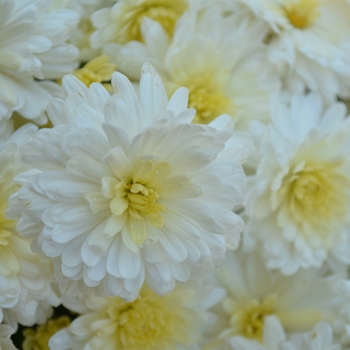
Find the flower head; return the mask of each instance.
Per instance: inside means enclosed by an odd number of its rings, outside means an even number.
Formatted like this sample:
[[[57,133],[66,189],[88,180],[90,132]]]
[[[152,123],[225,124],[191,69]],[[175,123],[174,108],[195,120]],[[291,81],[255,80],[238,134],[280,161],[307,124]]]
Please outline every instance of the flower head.
[[[141,28],[145,43],[130,42],[124,45],[114,44],[108,45],[105,50],[116,62],[119,69],[130,77],[137,80],[139,69],[144,62],[152,62],[160,73],[169,97],[181,86],[187,87],[189,91],[189,107],[195,108],[197,112],[193,122],[200,124],[208,124],[223,113],[231,115],[238,129],[248,129],[251,120],[258,119],[266,122],[270,119],[269,106],[270,97],[278,92],[279,84],[268,62],[265,47],[258,42],[260,26],[249,26],[246,22],[241,23],[230,17],[223,17],[219,7],[214,4],[203,12],[193,10],[185,14],[175,30],[174,37],[170,41],[164,29],[156,22],[146,18],[143,22]]]
[[[320,93],[329,104],[335,101],[338,94],[346,99],[349,95],[348,81],[350,77],[349,49],[348,44],[350,37],[350,25],[348,20],[350,13],[350,5],[343,0],[330,1],[326,0],[240,0],[251,10],[250,16],[246,11],[242,11],[241,16],[247,20],[252,14],[256,16],[255,20],[266,26],[268,30],[264,41],[268,44],[269,60],[279,72],[281,78],[286,88],[294,93],[303,93],[306,88],[312,91]]]
[[[319,276],[315,270],[301,271],[292,276],[283,276],[279,271],[272,272],[265,268],[261,258],[255,254],[229,252],[223,266],[215,272],[219,282],[227,291],[227,295],[222,303],[223,311],[220,318],[227,321],[223,325],[218,339],[226,340],[230,339],[229,343],[235,344],[237,336],[258,343],[263,343],[267,349],[275,348],[275,346],[269,348],[268,344],[275,344],[284,339],[286,333],[291,333],[307,331],[319,322],[332,320],[334,310],[330,305],[333,296],[332,281]]]
[[[330,252],[339,260],[348,261],[349,256],[346,252],[348,241],[346,227],[348,221],[350,186],[349,170],[350,160],[347,150],[350,140],[350,122],[345,117],[345,106],[341,104],[334,104],[324,111],[321,98],[315,95],[306,96],[295,96],[290,107],[276,105],[273,111],[273,123],[268,127],[256,123],[252,129],[254,137],[263,158],[258,166],[253,185],[247,195],[247,212],[251,220],[250,227],[247,233],[263,244],[269,267],[281,269],[284,273],[292,274],[300,267],[320,266]]]
[[[40,130],[37,135],[22,148],[24,160],[38,171],[29,176],[26,183],[11,200],[13,206],[8,213],[12,217],[23,217],[17,227],[23,235],[32,237],[35,243],[48,257],[55,258],[57,275],[61,282],[61,289],[66,282],[79,288],[96,287],[101,294],[119,295],[129,299],[135,299],[144,280],[161,295],[173,289],[175,280],[187,281],[192,266],[212,268],[223,260],[227,236],[236,248],[243,222],[231,209],[243,200],[241,188],[244,184],[244,175],[241,165],[234,160],[235,151],[228,152],[230,132],[219,131],[212,127],[191,124],[195,111],[187,108],[187,90],[179,89],[168,102],[160,77],[147,63],[143,70],[139,99],[128,79],[119,73],[114,73],[112,79],[115,94],[111,97],[101,85],[94,83],[88,88],[72,76],[63,79],[63,87],[67,95],[66,100],[55,100],[49,107],[49,115],[54,127]]]
[[[224,296],[222,288],[192,284],[192,286],[179,285],[170,293],[161,297],[145,285],[141,290],[137,299],[132,302],[126,302],[118,297],[110,297],[104,298],[93,296],[86,296],[84,303],[85,309],[82,315],[73,321],[69,328],[63,330],[54,335],[50,341],[50,350],[82,348],[87,345],[92,349],[102,349],[108,347],[123,350],[156,349],[178,349],[179,345],[183,349],[197,349],[197,345],[201,339],[200,329],[211,324],[210,314],[205,309],[216,304]]]
[[[50,269],[50,264],[31,251],[30,246],[30,241],[28,238],[20,237],[16,229],[16,221],[8,219],[5,213],[8,208],[8,198],[19,189],[19,185],[14,182],[14,178],[18,173],[27,169],[20,164],[19,146],[36,132],[37,127],[31,124],[27,124],[16,131],[0,149],[0,296],[0,318],[2,318],[16,329],[18,323],[25,325],[31,325],[37,322],[43,322],[49,315],[51,310],[50,305],[58,306],[59,300],[52,290],[49,279]]]

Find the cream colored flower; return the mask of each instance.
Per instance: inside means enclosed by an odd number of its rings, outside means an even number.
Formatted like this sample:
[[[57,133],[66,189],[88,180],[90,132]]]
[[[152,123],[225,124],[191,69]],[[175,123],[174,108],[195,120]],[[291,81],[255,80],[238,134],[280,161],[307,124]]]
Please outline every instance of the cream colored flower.
[[[265,39],[268,45],[269,59],[279,72],[286,88],[294,92],[304,93],[305,89],[321,93],[325,99],[327,103],[332,103],[336,100],[336,96],[349,97],[350,61],[350,24],[348,20],[350,13],[349,3],[345,0],[239,0],[244,3],[256,17],[255,20],[265,24],[269,31]],[[241,15],[246,19],[251,17],[246,12]]]
[[[168,101],[161,79],[150,65],[145,64],[138,97],[127,77],[115,72],[112,77],[114,93],[111,97],[101,84],[94,83],[88,88],[73,76],[63,78],[63,87],[67,95],[65,100],[54,100],[47,111],[54,126],[52,129],[42,129],[22,148],[25,161],[39,172],[29,174],[26,183],[11,199],[10,218],[22,218],[16,228],[25,236],[32,237],[34,245],[47,256],[55,260],[56,277],[60,282],[62,291],[80,292],[92,287],[101,295],[119,295],[130,300],[135,299],[144,280],[159,294],[164,294],[174,289],[175,281],[189,280],[191,268],[213,268],[222,262],[225,253],[227,236],[232,248],[237,248],[244,222],[231,210],[242,202],[245,177],[234,148],[230,148],[230,132],[217,130],[213,127],[190,124],[196,111],[187,108],[187,90],[180,87]]]
[[[334,295],[332,289],[332,280],[328,280],[319,276],[315,270],[300,271],[294,275],[287,277],[276,271],[272,272],[265,267],[262,259],[255,254],[248,254],[240,252],[229,252],[223,266],[217,270],[216,275],[220,285],[226,288],[227,295],[222,304],[223,310],[219,317],[221,321],[221,329],[218,333],[222,342],[226,341],[236,349],[235,344],[240,341],[231,338],[236,336],[259,343],[269,350],[276,349],[279,342],[285,338],[284,332],[288,334],[308,331],[320,321],[332,320],[333,314],[331,302]]]
[[[14,176],[27,169],[20,164],[19,146],[35,133],[37,129],[35,125],[28,124],[15,132],[5,144],[0,149],[0,319],[3,315],[4,320],[16,329],[17,323],[30,326],[37,322],[44,322],[50,314],[51,310],[50,305],[58,305],[60,301],[53,292],[48,279],[50,272],[50,267],[47,261],[42,260],[39,256],[31,251],[30,246],[30,240],[19,236],[16,230],[16,226],[17,222],[6,218],[5,212],[8,208],[8,200],[11,195],[18,190],[19,186],[14,181]]]
[[[295,96],[289,107],[277,103],[272,109],[273,121],[269,127],[256,123],[251,127],[261,159],[247,195],[246,207],[250,222],[246,234],[258,242],[258,246],[262,247],[269,268],[279,268],[284,274],[292,274],[300,268],[320,267],[330,253],[336,259],[349,264],[349,236],[348,232],[350,195],[350,158],[347,150],[350,144],[350,119],[345,119],[346,107],[339,102],[324,110],[320,96],[311,94],[307,96]]]
[[[214,3],[204,12],[192,10],[184,16],[178,25],[174,34],[174,38],[170,40],[163,28],[156,22],[146,18],[140,27],[146,43],[130,42],[124,45],[112,44],[106,46],[105,52],[113,58],[122,72],[134,79],[139,79],[138,71],[144,62],[151,62],[161,74],[169,97],[179,86],[186,86],[189,91],[189,107],[195,108],[197,112],[193,122],[201,124],[207,124],[222,114],[229,114],[233,117],[237,129],[248,129],[251,120],[257,119],[267,122],[270,118],[269,105],[271,96],[277,93],[279,84],[267,61],[266,48],[258,42],[260,27],[256,26],[251,27],[245,23],[240,23],[229,17],[222,17],[221,8]]]
[[[73,321],[69,327],[55,334],[51,339],[49,344],[51,350],[67,349],[82,349],[86,347],[97,350],[102,349],[138,350],[143,349],[161,350],[166,349],[199,349],[198,343],[201,339],[201,330],[211,325],[214,320],[211,314],[205,310],[218,303],[225,294],[222,289],[195,283],[191,285],[179,285],[170,293],[164,296],[158,295],[147,286],[143,286],[137,299],[132,302],[126,302],[118,297],[108,297],[104,299],[96,296],[85,296],[85,300],[80,311],[81,315]]]

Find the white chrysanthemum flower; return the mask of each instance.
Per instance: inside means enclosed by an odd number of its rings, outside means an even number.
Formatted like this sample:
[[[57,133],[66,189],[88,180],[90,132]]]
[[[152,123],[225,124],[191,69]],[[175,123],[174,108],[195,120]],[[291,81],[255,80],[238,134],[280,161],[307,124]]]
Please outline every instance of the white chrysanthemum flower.
[[[34,120],[39,117],[38,122],[45,122],[44,117],[39,115],[45,110],[49,97],[60,87],[51,81],[40,82],[35,79],[57,79],[72,71],[76,65],[74,61],[78,54],[77,48],[65,43],[71,30],[75,27],[79,19],[79,15],[75,11],[66,9],[49,11],[51,1],[41,0],[28,1],[24,0],[0,0],[0,83],[2,90],[0,97],[0,119],[9,118],[14,110],[26,118]]]
[[[125,45],[111,44],[105,48],[105,52],[114,59],[119,69],[132,79],[139,79],[138,73],[141,66],[144,62],[151,62],[160,74],[167,90],[169,97],[180,85],[189,88],[189,106],[195,108],[197,112],[194,122],[207,124],[223,113],[232,115],[238,129],[248,129],[251,120],[258,119],[267,122],[270,118],[269,104],[271,94],[278,92],[278,83],[267,61],[266,50],[258,41],[260,26],[250,27],[245,22],[240,24],[229,17],[222,17],[221,8],[214,3],[204,13],[193,11],[183,17],[174,34],[172,43],[163,28],[156,22],[148,18],[144,19],[141,26],[145,43],[133,41]]]
[[[313,331],[302,334],[293,335],[289,341],[282,343],[279,349],[282,350],[330,350],[341,350],[340,344],[334,343],[333,338],[333,334],[332,329],[330,325],[322,322],[318,324],[314,327]]]
[[[26,168],[20,165],[18,147],[30,137],[34,135],[37,130],[36,126],[28,124],[15,132],[5,144],[0,149],[0,315],[15,328],[17,322],[26,325],[32,325],[37,322],[44,322],[51,312],[50,304],[57,306],[60,302],[53,292],[46,276],[50,272],[48,262],[43,260],[36,254],[31,251],[30,246],[30,240],[19,236],[15,228],[16,222],[5,218],[5,212],[8,207],[8,200],[10,196],[18,190],[18,185],[13,181],[14,176]]]
[[[247,236],[257,241],[263,249],[269,268],[278,268],[285,274],[292,274],[300,268],[320,267],[330,253],[336,259],[346,263],[350,262],[350,245],[348,229],[349,220],[350,188],[350,119],[345,119],[346,107],[341,103],[336,103],[324,110],[321,98],[312,94],[307,96],[295,96],[288,107],[278,102],[272,106],[272,125],[266,126],[257,122],[252,125],[252,131],[261,159],[247,195],[246,206],[249,222],[247,226]]]
[[[143,41],[140,27],[142,22],[145,17],[151,18],[159,23],[169,35],[172,35],[177,21],[187,8],[187,4],[188,0],[179,0],[175,1],[171,0],[119,0],[113,7],[102,9],[94,13],[91,18],[93,24],[97,29],[91,36],[90,40],[92,48],[100,48],[109,43],[126,43],[133,40]]]
[[[296,92],[302,92],[305,87],[314,91],[320,92],[328,102],[334,102],[336,95],[349,96],[350,62],[350,24],[349,20],[350,6],[345,0],[239,0],[247,5],[256,16],[258,21],[263,21],[271,30],[266,39],[268,43],[270,61],[279,69],[281,76],[289,88]]]
[[[69,327],[58,332],[50,340],[49,345],[51,350],[86,349],[112,349],[129,350],[152,349],[156,350],[171,349],[200,349],[201,332],[215,321],[214,316],[206,310],[221,301],[224,296],[224,291],[219,288],[192,282],[190,285],[182,285],[178,284],[172,292],[164,296],[158,295],[146,285],[143,286],[137,299],[132,302],[126,302],[118,297],[109,297],[103,298],[95,296],[85,296],[84,302],[81,306],[77,303],[70,303],[75,311],[82,315],[75,319]]]
[[[246,179],[241,166],[235,159],[235,152],[226,152],[229,156],[221,154],[230,135],[229,131],[217,131],[214,127],[190,124],[196,111],[187,108],[188,91],[182,87],[168,100],[161,79],[147,63],[144,69],[138,98],[130,82],[121,73],[114,73],[112,79],[115,94],[110,96],[101,84],[94,83],[88,88],[73,76],[63,78],[63,86],[67,96],[66,100],[55,99],[49,106],[48,113],[54,129],[42,129],[22,149],[25,162],[38,170],[19,176],[19,181],[26,180],[19,192],[12,197],[11,217],[20,218],[17,228],[22,235],[34,238],[34,242],[48,257],[55,258],[58,278],[76,283],[81,287],[98,287],[98,292],[135,299],[145,279],[152,288],[162,295],[173,289],[175,280],[186,281],[190,275],[190,267],[206,265],[209,269],[223,261],[225,250],[225,236],[231,236],[238,246],[239,233],[243,228],[243,222],[231,209],[243,200],[241,189]]]
[[[220,317],[221,321],[219,337],[223,341],[232,337],[237,336],[258,342],[264,341],[266,345],[276,344],[283,339],[283,333],[280,324],[286,333],[309,331],[318,322],[332,319],[334,311],[330,304],[333,297],[332,280],[320,277],[315,270],[302,270],[292,276],[286,277],[279,272],[266,269],[261,258],[254,254],[244,254],[240,252],[228,252],[223,267],[218,270],[216,274],[218,281],[227,291],[226,299],[222,302],[223,310]],[[264,334],[265,328],[265,321],[268,316],[274,316],[280,321],[269,325],[269,334]],[[272,337],[274,333],[278,337],[277,341]]]
[[[8,325],[4,324],[0,324],[0,350],[17,350],[12,341],[10,338],[13,333],[14,333],[14,329]]]

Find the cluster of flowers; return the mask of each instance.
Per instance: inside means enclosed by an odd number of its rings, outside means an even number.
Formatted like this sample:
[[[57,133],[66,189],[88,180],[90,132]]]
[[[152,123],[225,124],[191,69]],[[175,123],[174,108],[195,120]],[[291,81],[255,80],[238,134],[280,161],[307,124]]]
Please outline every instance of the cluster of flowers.
[[[350,123],[346,103],[350,96],[350,0],[0,0],[0,348],[32,350],[186,350],[350,350]]]

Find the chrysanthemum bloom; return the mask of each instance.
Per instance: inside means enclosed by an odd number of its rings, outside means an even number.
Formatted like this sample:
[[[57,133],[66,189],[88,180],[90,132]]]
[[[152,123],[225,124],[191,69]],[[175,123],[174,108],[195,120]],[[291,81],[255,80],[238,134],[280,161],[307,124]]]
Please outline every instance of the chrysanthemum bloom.
[[[350,6],[345,0],[239,0],[247,5],[255,15],[258,21],[262,21],[270,30],[265,40],[268,44],[270,60],[280,72],[282,78],[287,87],[295,92],[302,92],[306,88],[320,92],[328,103],[334,101],[337,95],[344,96],[349,96],[350,60],[350,24],[349,20],[350,12]],[[246,13],[242,16],[251,19]]]
[[[266,126],[257,122],[252,127],[252,131],[261,159],[247,195],[246,206],[250,221],[246,237],[257,241],[263,249],[269,268],[277,268],[286,274],[292,274],[299,268],[320,267],[327,257],[331,255],[336,259],[346,263],[350,262],[350,249],[349,240],[350,168],[350,119],[345,119],[346,107],[341,103],[337,103],[324,110],[321,98],[312,94],[307,96],[295,96],[292,101],[290,107],[277,103],[272,108],[272,125]]]
[[[51,338],[49,345],[51,350],[85,349],[111,349],[129,350],[152,349],[156,350],[171,349],[200,349],[201,331],[212,324],[215,320],[214,316],[205,310],[221,301],[224,296],[224,291],[220,288],[194,283],[190,285],[179,285],[170,293],[164,296],[158,295],[147,286],[143,286],[138,297],[134,302],[126,302],[118,297],[108,297],[104,298],[93,296],[86,296],[83,305],[75,304],[75,311],[81,314],[68,328],[60,331]]]
[[[182,87],[168,100],[160,76],[146,63],[141,81],[139,99],[127,78],[119,73],[114,73],[111,80],[116,94],[110,96],[102,85],[95,83],[88,88],[73,76],[63,78],[63,87],[67,95],[65,100],[54,99],[47,110],[54,128],[40,130],[34,138],[26,143],[22,149],[25,162],[37,171],[21,175],[26,178],[26,184],[12,197],[9,215],[20,219],[17,228],[23,236],[32,237],[34,246],[56,262],[57,277],[70,285],[96,287],[100,294],[119,295],[124,298],[135,299],[145,279],[154,290],[163,295],[173,289],[175,280],[186,281],[190,275],[190,266],[211,268],[223,261],[225,250],[225,235],[239,243],[239,233],[243,228],[243,221],[231,210],[244,199],[240,189],[244,184],[245,176],[240,164],[234,160],[235,151],[220,156],[231,133],[210,127],[190,124],[196,111],[187,108],[188,91]]]
[[[298,334],[291,337],[290,341],[281,343],[280,350],[298,350],[302,349],[319,350],[342,350],[341,345],[335,342],[334,343],[332,329],[330,325],[322,322],[316,325],[313,330],[304,334]]]
[[[26,329],[23,331],[24,339],[22,346],[24,350],[49,350],[49,339],[56,333],[60,330],[69,326],[70,322],[69,317],[65,316],[61,316],[61,317],[54,319],[49,320],[46,324],[36,327],[36,329]]]
[[[46,276],[50,271],[47,261],[43,261],[39,256],[31,251],[30,246],[30,239],[19,236],[15,228],[16,222],[6,218],[5,212],[8,207],[8,200],[11,195],[18,190],[18,185],[13,181],[14,176],[25,169],[19,162],[19,154],[18,149],[20,144],[33,135],[36,131],[37,127],[33,125],[27,125],[16,131],[11,137],[0,149],[0,318],[4,318],[5,322],[16,328],[18,322],[24,325],[32,325],[37,322],[44,322],[51,312],[50,304],[57,306],[60,302],[53,292],[47,279]]]
[[[314,325],[321,321],[332,320],[333,309],[330,304],[333,296],[332,281],[319,276],[315,270],[300,271],[294,275],[286,277],[277,271],[272,272],[264,267],[263,260],[255,254],[248,254],[229,252],[223,266],[216,273],[219,283],[226,288],[227,294],[226,299],[222,302],[223,310],[220,318],[226,322],[221,321],[222,327],[219,338],[224,340],[234,336],[238,336],[258,342],[267,341],[267,335],[264,336],[265,322],[268,316],[273,316],[280,322],[269,323],[270,337],[281,333],[280,324],[286,333],[292,334],[298,332],[310,331]],[[274,333],[271,327],[275,327]]]
[[[0,120],[9,118],[14,110],[28,119],[34,119],[38,122],[45,122],[45,117],[40,115],[45,109],[52,93],[59,89],[58,85],[52,82],[41,82],[36,79],[55,79],[60,78],[65,74],[70,73],[76,65],[75,58],[79,55],[76,46],[65,44],[70,32],[76,25],[79,19],[79,14],[72,10],[64,9],[50,11],[51,1],[43,0],[28,1],[24,0],[0,0],[0,83],[1,87],[0,104]]]
[[[113,7],[102,9],[94,13],[91,18],[93,24],[97,29],[90,37],[91,47],[96,48],[102,47],[108,43],[125,43],[132,40],[142,41],[140,25],[145,17],[151,18],[159,23],[169,35],[172,35],[177,21],[187,8],[187,0],[179,0],[175,1],[171,0],[119,0]]]
[[[13,333],[14,333],[14,329],[11,327],[5,324],[0,324],[0,349],[3,350],[17,350],[13,344],[12,340],[10,338]]]
[[[133,41],[125,45],[113,44],[106,46],[105,52],[113,58],[122,72],[133,79],[139,79],[140,68],[144,62],[151,62],[155,67],[161,76],[169,96],[180,86],[186,86],[189,90],[189,106],[195,108],[197,113],[193,123],[207,124],[221,114],[230,114],[233,118],[238,129],[248,129],[251,120],[258,119],[266,122],[270,119],[269,104],[271,95],[278,91],[279,84],[268,62],[265,47],[258,41],[260,28],[258,24],[251,28],[246,22],[240,23],[229,17],[222,17],[221,8],[214,3],[204,13],[193,10],[184,16],[178,24],[172,42],[161,25],[147,17],[143,22],[141,28],[146,43]]]

